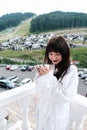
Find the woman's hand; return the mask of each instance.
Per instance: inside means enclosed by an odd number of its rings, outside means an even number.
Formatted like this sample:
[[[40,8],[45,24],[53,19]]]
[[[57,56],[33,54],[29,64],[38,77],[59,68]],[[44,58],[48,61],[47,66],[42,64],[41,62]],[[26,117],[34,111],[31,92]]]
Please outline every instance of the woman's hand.
[[[40,76],[47,74],[51,69],[51,67],[47,65],[43,65],[45,66],[36,66],[36,69],[39,75],[42,75]]]

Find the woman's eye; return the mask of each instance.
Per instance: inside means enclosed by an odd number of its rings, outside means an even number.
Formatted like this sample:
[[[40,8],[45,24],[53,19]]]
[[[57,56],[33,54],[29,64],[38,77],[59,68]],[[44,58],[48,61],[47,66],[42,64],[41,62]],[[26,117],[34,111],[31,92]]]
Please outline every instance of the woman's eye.
[[[51,53],[49,53],[49,55],[54,55]]]
[[[62,55],[59,53],[55,54],[58,55]]]

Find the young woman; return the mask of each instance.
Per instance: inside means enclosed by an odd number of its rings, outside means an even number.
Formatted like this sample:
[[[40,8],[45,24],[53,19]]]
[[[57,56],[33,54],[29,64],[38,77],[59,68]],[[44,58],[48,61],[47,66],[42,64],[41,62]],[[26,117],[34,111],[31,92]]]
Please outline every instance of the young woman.
[[[78,80],[78,75],[76,66],[71,63],[70,58],[70,50],[68,45],[65,39],[61,36],[56,36],[52,38],[51,38],[48,43],[46,48],[44,60],[44,66],[39,66],[41,67],[36,66],[37,73],[35,79],[36,84],[36,88],[40,94],[38,105],[37,114],[37,130],[69,130],[70,112],[70,102],[74,97],[77,92]]]

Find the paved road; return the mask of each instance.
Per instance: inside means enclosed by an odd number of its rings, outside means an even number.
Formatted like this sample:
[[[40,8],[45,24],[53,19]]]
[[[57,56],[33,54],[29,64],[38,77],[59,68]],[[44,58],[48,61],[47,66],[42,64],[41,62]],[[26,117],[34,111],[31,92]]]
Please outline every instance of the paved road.
[[[79,78],[79,84],[78,89],[78,93],[84,96],[86,96],[87,90],[87,85],[85,83],[84,79]]]
[[[18,76],[19,80],[20,81],[24,79],[25,78],[31,78],[33,81],[35,74],[35,70],[31,71],[23,71],[23,72],[19,69],[18,69],[14,71],[6,70],[5,67],[0,67],[0,76],[4,76],[7,77],[15,75]],[[86,96],[87,90],[87,86],[84,81],[85,80],[79,79],[78,93],[84,96]],[[3,88],[0,88],[0,92],[5,91],[7,90]]]

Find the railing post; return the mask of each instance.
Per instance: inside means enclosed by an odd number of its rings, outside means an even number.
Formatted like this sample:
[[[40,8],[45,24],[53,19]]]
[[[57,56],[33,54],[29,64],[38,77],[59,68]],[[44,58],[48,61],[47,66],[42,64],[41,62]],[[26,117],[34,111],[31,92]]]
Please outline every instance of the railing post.
[[[26,106],[22,106],[23,118],[22,123],[22,127],[21,125],[22,129],[23,130],[30,130],[30,123],[28,118],[29,110]]]
[[[22,99],[20,99],[22,100],[18,102],[20,102],[19,105],[21,106],[23,115],[23,118],[21,126],[22,130],[32,130],[30,126],[29,115],[29,108],[30,100],[31,98],[29,96],[28,98]]]
[[[70,123],[73,124],[74,124],[74,130],[82,130],[83,125],[84,121],[84,118],[87,113],[87,101],[86,97],[82,96],[78,94],[77,93],[75,100],[74,99],[71,103],[71,110],[70,108],[71,112],[71,116]]]
[[[7,120],[5,118],[7,115],[7,107],[6,106],[2,106],[1,108],[0,106],[0,130],[7,130]]]
[[[84,115],[83,115],[82,116],[80,115],[80,116],[77,116],[77,117],[74,115],[75,120],[74,121],[72,121],[74,123],[74,130],[82,130],[82,118]],[[77,114],[78,115],[78,114]],[[76,117],[76,118],[75,117]]]

